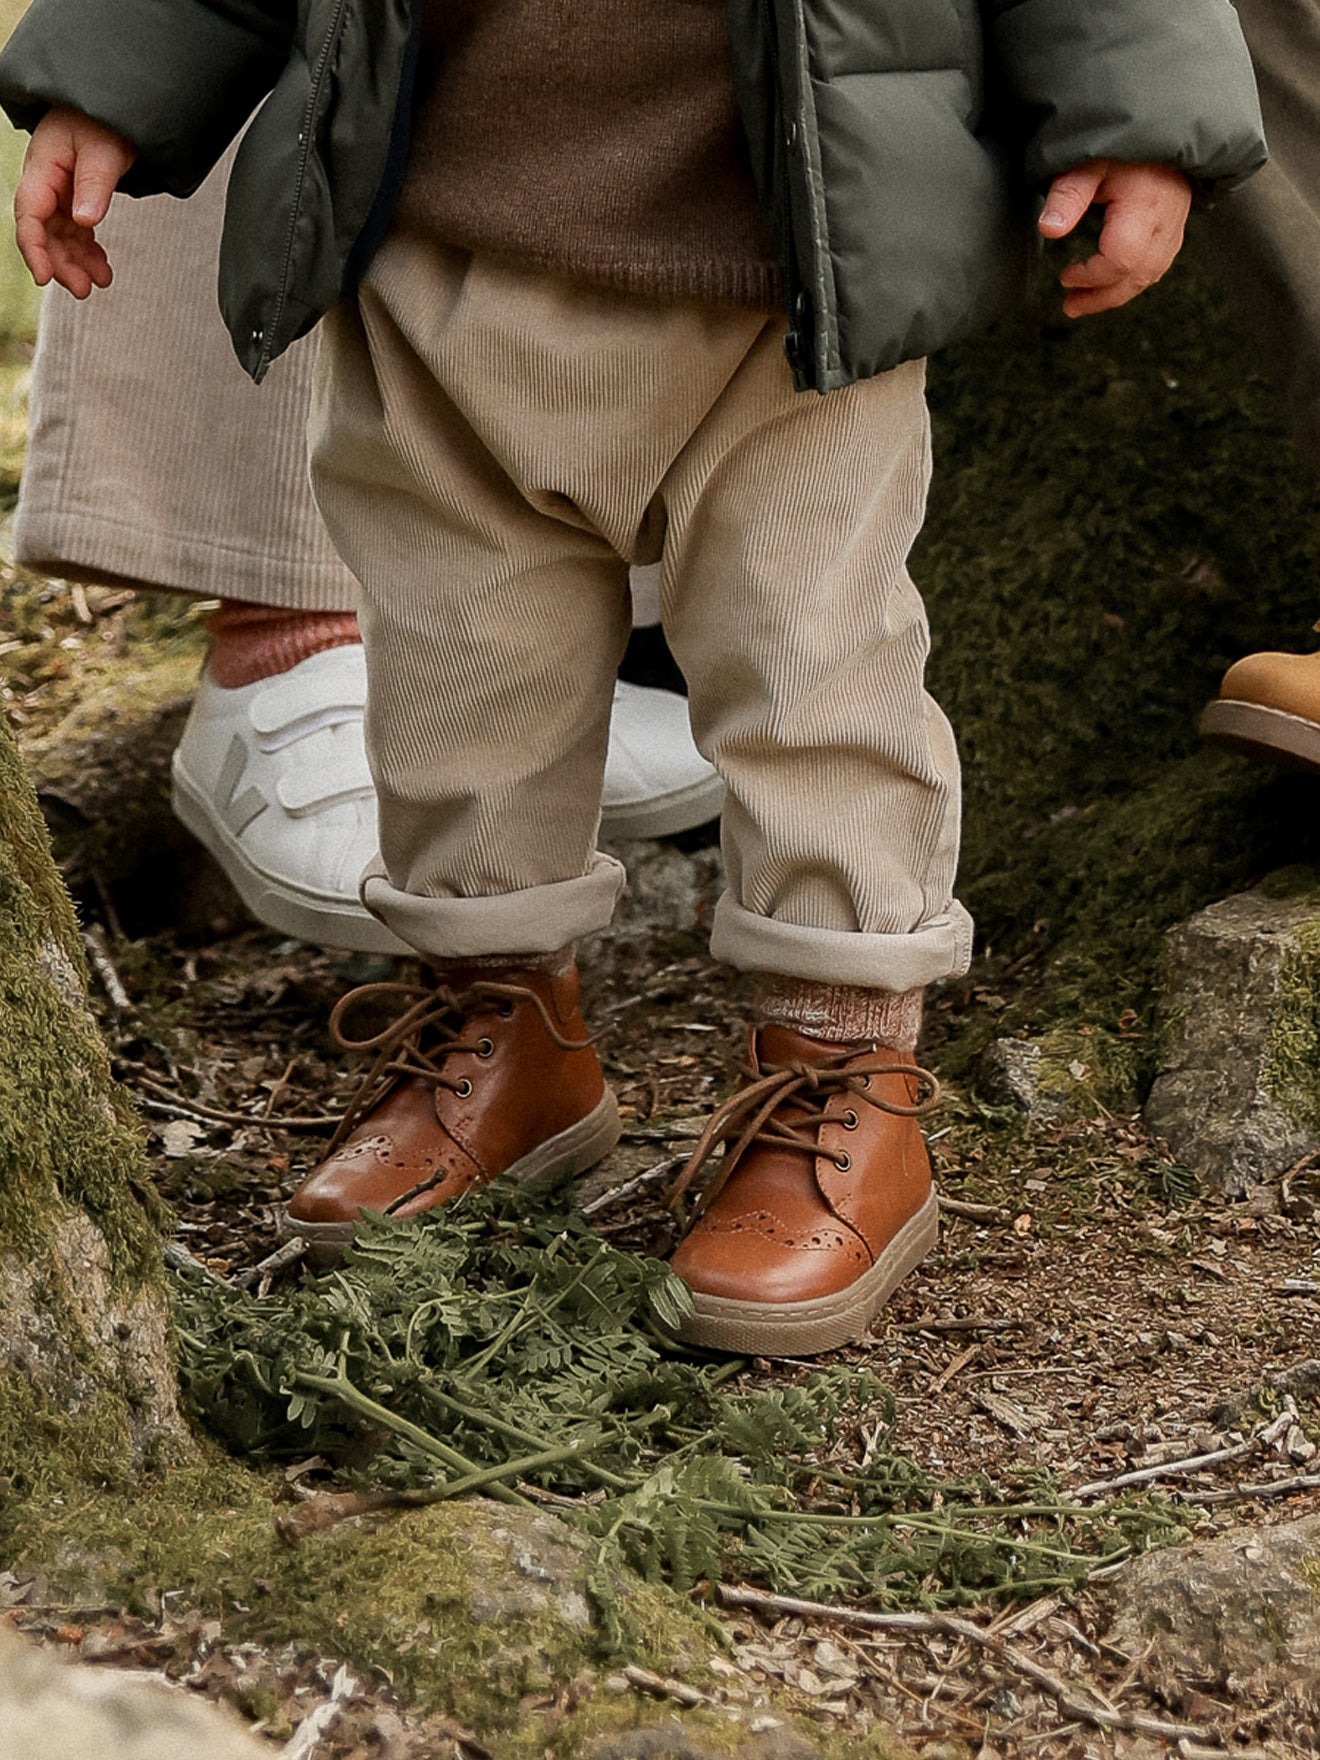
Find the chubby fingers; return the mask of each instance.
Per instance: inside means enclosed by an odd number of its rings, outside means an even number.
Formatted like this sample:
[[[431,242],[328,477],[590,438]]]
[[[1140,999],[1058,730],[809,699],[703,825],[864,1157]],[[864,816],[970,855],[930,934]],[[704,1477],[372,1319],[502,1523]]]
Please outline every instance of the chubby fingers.
[[[1102,171],[1091,198],[1106,210],[1097,252],[1086,261],[1069,265],[1059,278],[1068,291],[1063,310],[1073,318],[1119,307],[1159,280],[1173,263],[1181,246],[1191,199],[1191,185],[1181,173],[1166,165],[1110,162],[1097,167],[1082,167],[1082,172]],[[1059,237],[1043,224],[1055,201],[1052,189],[1041,224],[1042,232]]]
[[[75,111],[58,109],[49,112],[34,132],[15,197],[16,239],[22,255],[38,286],[54,280],[80,299],[111,282],[111,270],[104,250],[94,236],[94,228],[104,218],[116,185],[134,161],[134,149],[122,137]]]
[[[1072,232],[1095,202],[1109,168],[1107,161],[1091,161],[1055,178],[1050,187],[1038,224],[1040,232],[1049,239],[1062,239]]]

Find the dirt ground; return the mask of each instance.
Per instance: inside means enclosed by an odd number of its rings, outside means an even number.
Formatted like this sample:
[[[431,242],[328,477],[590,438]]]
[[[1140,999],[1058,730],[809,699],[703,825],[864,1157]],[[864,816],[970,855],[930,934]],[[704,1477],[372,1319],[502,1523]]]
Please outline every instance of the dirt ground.
[[[1070,1492],[1140,1471],[1184,1505],[1200,1536],[1320,1509],[1315,1473],[1320,1345],[1320,1157],[1230,1204],[1202,1192],[1133,1117],[1094,1113],[1046,1128],[984,1104],[971,1086],[955,1086],[929,1128],[945,1208],[940,1247],[846,1360],[873,1370],[898,1401],[896,1446],[935,1476],[985,1472],[1006,1493],[1045,1468]],[[189,928],[134,921],[133,899],[92,877],[82,899],[97,1009],[120,1076],[140,1106],[156,1178],[175,1215],[175,1241],[220,1276],[254,1285],[298,1278],[298,1264],[259,1271],[276,1246],[277,1210],[315,1158],[354,1084],[353,1064],[327,1037],[329,1008],[349,985],[394,974],[392,962],[318,951],[253,928],[218,880]],[[860,1732],[883,1718],[934,1760],[953,1742],[980,1756],[1148,1754],[1180,1741],[1182,1754],[1318,1751],[1309,1694],[1270,1683],[1184,1679],[1106,1644],[1106,1586],[973,1609],[967,1617],[1048,1672],[1054,1688],[957,1630],[870,1632],[778,1608],[724,1610],[734,1644],[720,1665],[724,1696],[751,1701],[774,1680],[828,1729]],[[659,1178],[736,1075],[742,1044],[743,1000],[700,951],[700,936],[664,930],[601,943],[586,958],[588,1009],[626,1124],[621,1148],[582,1184],[595,1226],[623,1246],[663,1256],[673,1241]],[[40,1581],[0,1577],[0,1598],[20,1627],[107,1665],[157,1669],[240,1706],[271,1737],[284,1737],[332,1693],[337,1658],[229,1643],[219,1625],[164,1604],[147,1584],[135,1608],[48,1606]],[[8,718],[29,745],[51,732],[126,640],[134,605],[123,592],[73,589],[9,574],[12,633],[0,645],[0,681]],[[381,1681],[340,1679],[340,1709],[310,1751],[321,1757],[482,1754],[475,1736],[414,1716]],[[934,996],[926,1055],[934,1067],[968,1013],[1013,980],[984,970]],[[741,1371],[748,1387],[803,1375],[801,1365],[758,1362]],[[1298,1412],[1260,1447],[1249,1440],[1280,1408],[1281,1375]],[[1113,1712],[1106,1730],[1066,1700],[1078,1682]],[[195,641],[195,617],[166,606],[170,640]],[[1182,1464],[1203,1455],[1228,1455],[1199,1469]]]
[[[1043,1468],[1073,1492],[1140,1471],[1191,1508],[1201,1536],[1249,1522],[1277,1522],[1320,1507],[1313,1472],[1320,1370],[1296,1371],[1320,1355],[1320,1162],[1307,1161],[1233,1205],[1203,1194],[1132,1116],[1096,1115],[1033,1128],[958,1088],[929,1130],[945,1208],[940,1247],[846,1360],[872,1369],[898,1400],[897,1446],[934,1474],[986,1473],[1006,1491]],[[252,928],[218,886],[204,927],[125,932],[112,886],[83,899],[99,1014],[120,1076],[139,1104],[159,1186],[175,1211],[175,1240],[219,1276],[254,1285],[276,1244],[276,1212],[316,1154],[354,1082],[351,1064],[326,1036],[329,1007],[349,984],[391,975],[391,962],[320,952]],[[981,1756],[1143,1754],[1180,1740],[1182,1754],[1316,1752],[1313,1709],[1273,1685],[1174,1678],[1106,1645],[1106,1587],[971,1610],[976,1623],[1069,1687],[1083,1681],[1113,1714],[1108,1731],[993,1650],[950,1629],[912,1633],[859,1631],[779,1608],[725,1610],[734,1645],[720,1665],[726,1697],[754,1699],[769,1679],[784,1684],[825,1728],[862,1731],[882,1717],[935,1760],[954,1742]],[[626,1123],[621,1149],[583,1185],[596,1226],[621,1245],[663,1255],[673,1233],[652,1171],[673,1162],[705,1109],[733,1080],[741,1054],[741,1002],[688,936],[666,932],[601,944],[587,960],[589,1011]],[[331,1692],[336,1658],[228,1645],[219,1626],[174,1612],[146,1587],[137,1608],[48,1606],[39,1581],[0,1577],[0,1592],[20,1627],[108,1665],[156,1668],[239,1705],[271,1736],[283,1736]],[[45,731],[130,607],[124,597],[28,585],[42,611],[0,648],[8,713],[24,739]],[[340,1680],[341,1710],[311,1751],[330,1756],[482,1754],[475,1737],[414,1718],[382,1682]],[[935,997],[929,1061],[979,996],[977,975]],[[1274,1426],[1267,1447],[1249,1440],[1279,1408],[1278,1377],[1293,1388],[1298,1421]],[[756,1362],[741,1372],[748,1386],[802,1375],[801,1365]],[[295,1263],[264,1274],[265,1283],[301,1275]],[[1229,1457],[1196,1469],[1183,1463],[1214,1453]]]

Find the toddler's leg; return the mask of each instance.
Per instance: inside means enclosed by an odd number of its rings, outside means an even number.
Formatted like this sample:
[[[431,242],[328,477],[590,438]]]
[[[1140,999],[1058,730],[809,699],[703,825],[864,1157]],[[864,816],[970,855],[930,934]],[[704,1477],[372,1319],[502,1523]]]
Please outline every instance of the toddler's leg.
[[[923,607],[905,566],[922,519],[929,466],[922,369],[917,363],[825,398],[800,396],[789,389],[771,326],[665,480],[668,517],[663,608],[672,647],[688,678],[694,732],[729,786],[723,833],[730,886],[717,911],[712,951],[733,965],[794,978],[903,991],[964,968],[970,952],[971,922],[952,896],[959,837],[959,774],[952,731],[922,683],[929,638]]]
[[[895,1285],[935,1244],[937,1208],[918,1119],[933,1103],[937,1085],[914,1061],[922,984],[965,968],[972,926],[952,895],[958,841],[959,779],[951,730],[922,685],[928,631],[904,563],[922,517],[929,459],[919,364],[821,400],[789,391],[771,326],[667,477],[664,609],[673,648],[689,679],[695,733],[729,785],[723,830],[730,888],[718,907],[712,945],[719,957],[761,975],[760,1022],[752,1031],[743,1086],[716,1116],[695,1160],[725,1144],[713,1187],[673,1261],[697,1304],[683,1337],[708,1347],[772,1354],[807,1355],[860,1337]]]
[[[624,877],[618,863],[594,849],[614,678],[631,626],[626,563],[604,538],[553,497],[535,502],[475,426],[481,416],[453,400],[454,358],[481,346],[478,323],[465,310],[468,258],[392,239],[354,305],[327,318],[311,421],[314,485],[331,536],[363,585],[360,618],[369,660],[368,743],[379,804],[382,862],[364,878],[363,902],[398,935],[432,959],[547,954],[607,924]]]

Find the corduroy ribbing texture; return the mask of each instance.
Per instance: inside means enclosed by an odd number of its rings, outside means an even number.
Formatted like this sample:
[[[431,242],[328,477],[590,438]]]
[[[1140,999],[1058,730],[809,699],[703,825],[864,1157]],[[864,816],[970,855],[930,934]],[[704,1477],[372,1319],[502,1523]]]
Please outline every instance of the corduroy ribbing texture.
[[[28,565],[61,578],[103,580],[314,610],[349,610],[356,604],[356,583],[329,543],[308,487],[305,434],[313,340],[296,344],[257,389],[236,361],[216,304],[215,269],[228,168],[228,158],[186,204],[166,195],[138,201],[119,198],[98,233],[115,263],[115,284],[82,303],[53,288],[43,304],[32,384],[28,445],[15,526],[15,553]]]
[[[621,290],[739,306],[769,313],[780,303],[780,276],[768,228],[756,197],[734,88],[726,0],[686,0],[678,6],[647,0],[427,0],[409,168],[397,219],[437,240]]]
[[[958,839],[958,762],[947,723],[922,686],[928,640],[923,608],[904,566],[924,507],[929,441],[919,362],[821,399],[793,393],[778,320],[708,307],[611,295],[397,234],[386,241],[357,298],[328,319],[311,425],[314,482],[331,535],[363,584],[362,624],[371,674],[366,735],[379,795],[383,866],[363,883],[366,904],[413,945],[441,957],[548,950],[604,926],[620,876],[594,848],[615,669],[628,633],[627,564],[662,561],[661,610],[671,646],[688,682],[694,738],[728,783],[723,836],[729,888],[716,916],[715,954],[749,970],[902,991],[965,967],[971,925],[951,896]]]

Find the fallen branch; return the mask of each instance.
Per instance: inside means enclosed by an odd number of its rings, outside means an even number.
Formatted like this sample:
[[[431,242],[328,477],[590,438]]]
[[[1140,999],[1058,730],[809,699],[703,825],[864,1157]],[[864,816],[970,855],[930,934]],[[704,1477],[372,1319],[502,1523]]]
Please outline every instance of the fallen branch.
[[[1095,1482],[1078,1488],[1072,1495],[1077,1499],[1102,1495],[1134,1485],[1165,1477],[1184,1476],[1212,1466],[1243,1458],[1273,1445],[1296,1421],[1296,1412],[1284,1412],[1240,1444],[1192,1457],[1159,1463],[1121,1475],[1111,1480]]]
[[[950,1198],[940,1195],[939,1206],[941,1212],[964,1219],[980,1222],[1006,1224],[1009,1220],[1008,1213],[999,1207]]]
[[[1181,1492],[1176,1494],[1187,1500],[1202,1503],[1224,1503],[1277,1497],[1320,1488],[1320,1473],[1294,1477],[1266,1483],[1210,1492]]]
[[[655,1181],[666,1178],[675,1173],[686,1163],[688,1156],[681,1154],[663,1159],[622,1184],[599,1195],[581,1206],[581,1215],[590,1218],[617,1202],[633,1195]]]
[[[83,930],[82,937],[89,961],[101,983],[114,1010],[119,1014],[132,1014],[135,1008],[110,956],[104,932],[98,924],[90,924]]]
[[[258,1114],[222,1110],[191,1100],[183,1100],[162,1084],[140,1074],[128,1076],[128,1083],[141,1107],[148,1112],[191,1119],[198,1122],[215,1123],[244,1128],[257,1127],[267,1130],[285,1130],[327,1132],[337,1128],[341,1120],[337,1115],[318,1115],[267,1119]]]
[[[1063,1680],[986,1629],[956,1616],[934,1613],[876,1613],[768,1594],[760,1591],[720,1586],[716,1593],[724,1606],[786,1613],[808,1618],[828,1618],[867,1629],[953,1637],[989,1650],[1052,1697],[1067,1717],[1098,1727],[1171,1740],[1214,1741],[1217,1733],[1205,1727],[1175,1723],[1137,1713],[1118,1712],[1077,1698]]]
[[[237,1288],[247,1288],[268,1283],[280,1271],[302,1260],[307,1253],[307,1244],[301,1236],[295,1235],[257,1264],[234,1275],[229,1281]]]
[[[624,1679],[636,1689],[654,1698],[668,1699],[690,1708],[712,1703],[710,1697],[678,1680],[657,1675],[636,1665],[628,1665],[622,1671]]]

